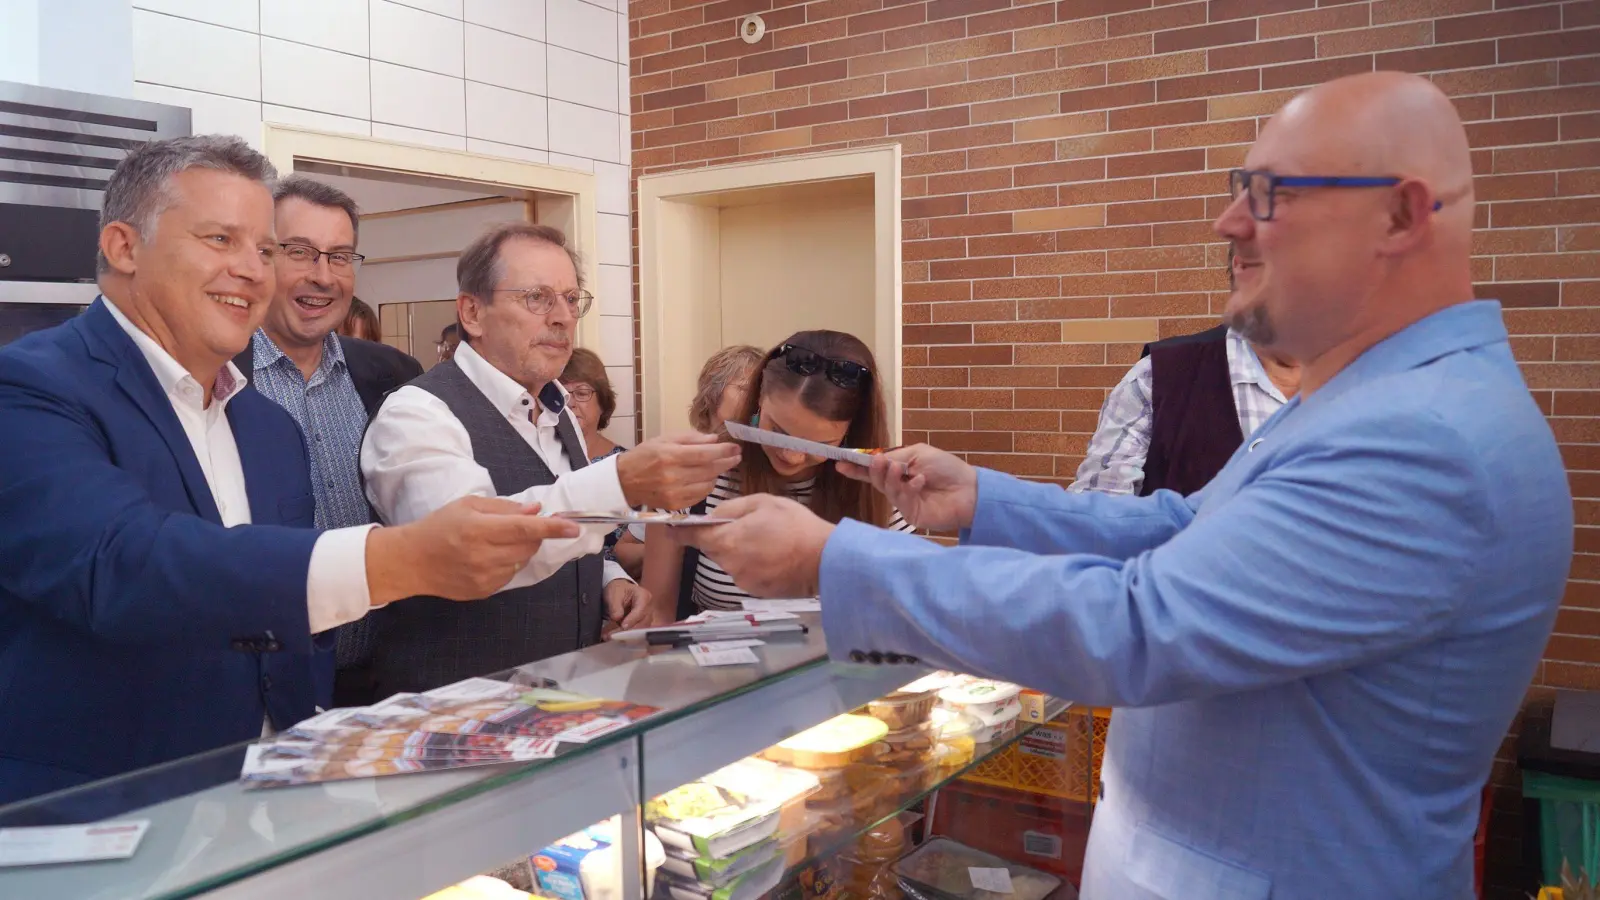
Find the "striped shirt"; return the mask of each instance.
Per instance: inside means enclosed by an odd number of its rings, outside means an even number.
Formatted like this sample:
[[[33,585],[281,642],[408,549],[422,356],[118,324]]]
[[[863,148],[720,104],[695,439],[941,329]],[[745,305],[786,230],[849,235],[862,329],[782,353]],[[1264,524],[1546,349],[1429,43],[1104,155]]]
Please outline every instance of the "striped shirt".
[[[697,608],[704,610],[725,610],[742,608],[742,601],[750,596],[735,585],[732,578],[707,555],[701,554],[698,559],[692,596]],[[718,504],[740,497],[737,471],[720,475],[706,502],[706,514],[714,514]],[[809,507],[815,478],[786,485],[786,496]],[[892,513],[888,530],[910,532],[914,530],[895,509]]]
[[[1153,373],[1149,356],[1140,359],[1110,392],[1101,411],[1098,426],[1070,490],[1075,492],[1138,493],[1144,481],[1144,466],[1150,445],[1153,422]],[[1226,338],[1226,353],[1240,429],[1246,439],[1288,401],[1268,376],[1247,339],[1230,328]]]

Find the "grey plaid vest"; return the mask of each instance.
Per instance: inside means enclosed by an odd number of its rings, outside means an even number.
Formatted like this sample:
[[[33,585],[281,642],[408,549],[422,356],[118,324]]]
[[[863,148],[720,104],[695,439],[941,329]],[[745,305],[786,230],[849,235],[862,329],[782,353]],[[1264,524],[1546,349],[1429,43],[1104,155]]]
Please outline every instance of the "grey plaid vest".
[[[599,641],[603,612],[601,555],[593,554],[570,562],[536,585],[504,591],[479,601],[461,602],[429,597],[409,598],[372,613],[377,631],[372,659],[379,698],[398,692],[418,692],[576,650]],[[496,492],[503,497],[533,486],[553,484],[556,478],[540,457],[453,361],[445,361],[410,383],[442,400],[469,433],[474,460],[490,472]],[[573,470],[588,465],[569,413],[563,413],[557,431]]]

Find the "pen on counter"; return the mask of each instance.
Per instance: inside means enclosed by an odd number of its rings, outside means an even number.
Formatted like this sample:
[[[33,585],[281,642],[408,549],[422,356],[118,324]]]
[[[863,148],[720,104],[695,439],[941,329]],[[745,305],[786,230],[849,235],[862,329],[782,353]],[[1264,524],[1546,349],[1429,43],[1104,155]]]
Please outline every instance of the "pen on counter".
[[[785,622],[767,626],[761,626],[733,631],[713,631],[682,629],[649,632],[646,636],[646,642],[651,645],[668,645],[674,647],[679,647],[697,643],[770,636],[780,634],[808,634],[808,627],[802,624]]]

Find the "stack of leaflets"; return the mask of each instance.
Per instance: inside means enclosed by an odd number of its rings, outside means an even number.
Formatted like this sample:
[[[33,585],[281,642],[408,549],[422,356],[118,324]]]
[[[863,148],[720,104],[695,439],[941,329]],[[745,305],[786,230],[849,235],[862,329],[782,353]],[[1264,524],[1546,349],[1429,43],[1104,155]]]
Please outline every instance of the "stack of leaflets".
[[[248,751],[240,778],[250,787],[275,787],[554,758],[578,745],[626,727],[658,711],[653,707],[621,701],[602,700],[545,688],[532,688],[489,679],[475,678],[419,694],[398,694],[372,706],[332,710],[296,725],[271,740],[254,745]]]

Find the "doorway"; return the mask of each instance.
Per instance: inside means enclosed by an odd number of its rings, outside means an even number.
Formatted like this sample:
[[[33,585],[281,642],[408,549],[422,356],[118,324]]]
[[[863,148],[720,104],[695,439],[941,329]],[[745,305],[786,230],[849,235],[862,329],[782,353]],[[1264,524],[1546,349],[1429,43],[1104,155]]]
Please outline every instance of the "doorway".
[[[823,328],[853,333],[873,349],[894,443],[900,440],[901,297],[900,212],[900,147],[893,145],[643,176],[638,183],[643,436],[687,428],[687,413],[702,362],[716,350],[739,342],[769,349],[794,331]]]
[[[607,289],[598,277],[595,176],[589,173],[527,162],[346,135],[337,135],[270,123],[265,126],[265,152],[281,173],[301,172],[346,191],[361,207],[360,250],[366,257],[357,275],[356,295],[378,311],[382,341],[416,358],[427,369],[438,363],[441,331],[455,321],[456,263],[461,251],[489,225],[506,221],[530,221],[562,229],[579,252],[584,283],[597,295]],[[620,386],[618,410],[605,434],[619,444],[634,445],[632,341],[621,347],[602,347],[602,318],[599,301],[591,313],[578,321],[576,343],[601,353],[614,382]]]

